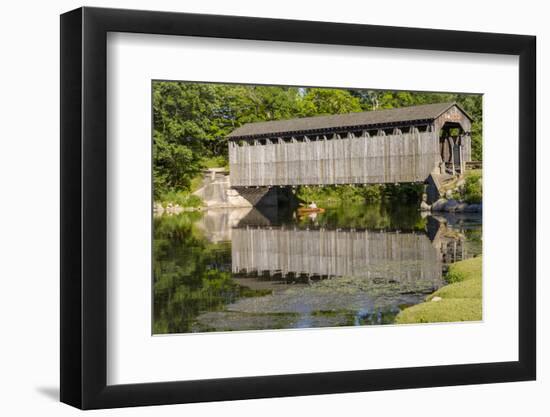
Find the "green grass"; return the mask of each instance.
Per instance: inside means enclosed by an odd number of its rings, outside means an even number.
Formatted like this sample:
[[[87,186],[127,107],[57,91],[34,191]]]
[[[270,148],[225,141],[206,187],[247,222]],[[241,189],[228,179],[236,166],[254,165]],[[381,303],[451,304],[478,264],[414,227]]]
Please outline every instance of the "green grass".
[[[194,195],[187,191],[183,191],[179,192],[168,192],[161,195],[159,202],[165,208],[169,203],[176,204],[182,207],[200,207],[203,203],[200,197]]]
[[[452,283],[458,282],[465,281],[478,278],[481,279],[482,257],[478,256],[479,257],[472,258],[452,264],[450,265],[446,278],[447,282]]]
[[[430,301],[435,297],[440,297],[445,300],[446,299],[482,299],[482,290],[481,279],[474,279],[466,281],[453,283],[445,286],[441,288],[431,295],[425,300]]]
[[[202,161],[203,166],[206,168],[229,168],[229,163],[227,159],[225,157],[221,156],[217,156],[213,157],[205,158]]]
[[[480,299],[455,299],[451,298],[435,302],[426,302],[406,309],[399,313],[395,322],[399,324],[425,323],[448,322],[473,321],[477,321],[481,320],[482,303]]]
[[[400,324],[469,321],[480,321],[482,317],[482,256],[451,264],[447,276],[448,281],[452,283],[441,288],[426,298],[426,302],[404,309],[397,315],[395,323]],[[435,297],[440,297],[440,301],[432,301]]]
[[[482,177],[482,169],[467,169],[465,173],[466,176],[473,176]]]

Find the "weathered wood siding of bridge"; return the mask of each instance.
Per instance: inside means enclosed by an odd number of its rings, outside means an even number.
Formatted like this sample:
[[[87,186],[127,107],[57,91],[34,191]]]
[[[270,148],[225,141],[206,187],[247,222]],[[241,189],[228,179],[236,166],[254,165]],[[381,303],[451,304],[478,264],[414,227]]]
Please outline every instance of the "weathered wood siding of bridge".
[[[407,182],[423,182],[438,165],[441,160],[440,154],[439,139],[435,132],[429,130],[422,132],[412,127],[408,133],[396,132],[390,135],[383,134],[370,136],[366,132],[357,137],[350,133],[342,138],[338,135],[309,139],[307,136],[299,140],[292,139],[285,141],[281,139],[241,144],[229,142],[230,180],[232,186],[273,186],[351,184],[373,184]]]
[[[442,265],[440,253],[432,244],[429,238],[423,233],[380,232],[376,231],[309,230],[249,227],[232,229],[232,268],[234,273],[259,273],[267,271],[273,274],[303,274],[321,276],[365,276],[372,278],[388,275],[388,271],[392,271],[395,281],[402,282],[416,280],[429,280],[439,285],[442,279]]]

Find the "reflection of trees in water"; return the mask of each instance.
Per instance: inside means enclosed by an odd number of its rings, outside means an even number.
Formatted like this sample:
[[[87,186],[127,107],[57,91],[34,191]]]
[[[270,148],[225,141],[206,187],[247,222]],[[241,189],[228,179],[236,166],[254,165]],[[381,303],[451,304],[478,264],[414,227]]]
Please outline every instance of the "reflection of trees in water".
[[[424,231],[425,225],[425,221],[421,216],[416,206],[409,204],[391,206],[385,205],[374,205],[370,206],[358,205],[343,206],[328,211],[316,219],[318,226],[331,229],[336,228],[349,228],[379,230]]]
[[[419,231],[424,231],[427,222],[420,214],[416,206],[409,204],[394,206],[377,205],[369,206],[356,204],[329,209],[324,213],[313,216],[308,215],[300,216],[295,211],[288,208],[266,207],[256,207],[249,210],[237,223],[237,227],[256,226],[272,226],[291,225],[298,228],[317,227],[322,227],[330,229],[343,228],[372,229]]]
[[[231,259],[229,243],[213,244],[204,239],[195,226],[195,222],[201,217],[199,213],[185,213],[178,216],[173,216],[156,219],[154,224],[155,230],[153,265],[154,287],[154,334],[188,332],[191,325],[200,312],[217,310],[239,297],[264,294],[241,287],[232,280],[230,269]]]

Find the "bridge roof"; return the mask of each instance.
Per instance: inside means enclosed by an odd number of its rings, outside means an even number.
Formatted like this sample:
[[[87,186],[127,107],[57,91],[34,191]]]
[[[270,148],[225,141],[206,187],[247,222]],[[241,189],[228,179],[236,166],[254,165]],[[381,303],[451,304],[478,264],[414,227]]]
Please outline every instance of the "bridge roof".
[[[300,132],[302,133],[336,129],[340,128],[378,126],[390,125],[403,122],[426,121],[432,121],[450,108],[455,106],[470,119],[469,115],[454,102],[440,103],[403,107],[392,109],[310,117],[264,122],[248,123],[236,129],[227,138],[234,139],[248,137],[274,136]]]

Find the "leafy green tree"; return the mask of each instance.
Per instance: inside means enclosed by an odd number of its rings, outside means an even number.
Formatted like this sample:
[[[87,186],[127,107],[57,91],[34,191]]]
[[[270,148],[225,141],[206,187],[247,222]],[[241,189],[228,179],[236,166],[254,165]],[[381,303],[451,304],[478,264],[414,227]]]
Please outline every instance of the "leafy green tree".
[[[285,119],[295,117],[298,109],[298,101],[299,95],[298,88],[259,86],[223,86],[220,92],[224,99],[224,107],[228,109],[226,115],[233,120],[232,129],[246,123],[264,121]]]
[[[472,159],[475,160],[482,161],[483,157],[482,150],[482,95],[476,95],[458,94],[456,100],[459,105],[473,118],[471,135],[472,137]]]
[[[201,168],[201,160],[208,140],[214,128],[211,121],[215,104],[215,92],[213,86],[209,84],[189,84],[178,82],[155,82],[153,88],[153,177],[155,197],[165,192],[188,188],[193,177],[198,174]]]
[[[355,97],[346,90],[323,88],[312,88],[307,90],[306,94],[302,98],[299,103],[299,116],[304,117],[308,116],[325,115],[347,113],[362,111],[360,99]]]
[[[211,140],[213,144],[209,149],[213,155],[227,155],[227,135],[236,128],[247,123],[294,118],[298,112],[298,105],[299,93],[297,88],[285,87],[251,86],[245,85],[216,85],[216,93],[218,100],[213,121],[214,128]]]

